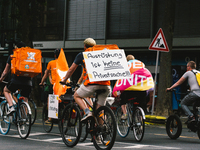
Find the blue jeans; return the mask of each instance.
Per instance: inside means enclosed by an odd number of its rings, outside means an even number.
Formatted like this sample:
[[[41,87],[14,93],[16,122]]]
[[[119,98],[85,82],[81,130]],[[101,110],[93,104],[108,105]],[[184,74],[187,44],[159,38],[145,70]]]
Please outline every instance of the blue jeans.
[[[188,117],[193,116],[193,113],[189,110],[190,109],[186,106],[191,105],[197,100],[200,100],[200,97],[195,94],[196,93],[191,92],[185,96],[182,100],[180,104],[181,104],[181,107],[185,113]]]

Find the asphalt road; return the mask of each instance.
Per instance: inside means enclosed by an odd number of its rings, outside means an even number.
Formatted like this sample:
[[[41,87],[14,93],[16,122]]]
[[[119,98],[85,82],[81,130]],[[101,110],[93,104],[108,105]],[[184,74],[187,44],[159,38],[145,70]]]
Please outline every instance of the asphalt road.
[[[117,138],[113,148],[113,150],[121,150],[122,148],[126,150],[132,149],[136,150],[147,149],[173,149],[173,150],[178,149],[185,149],[197,150],[199,149],[200,141],[197,136],[197,134],[192,132],[188,132],[188,129],[184,127],[181,136],[176,140],[172,140],[167,136],[164,125],[146,125],[145,135],[143,139],[140,143],[136,142],[133,136],[133,132],[130,132],[126,138],[121,138],[117,133]],[[41,119],[38,119],[32,127],[30,135],[27,139],[21,139],[18,134],[17,129],[13,124],[10,131],[7,135],[0,134],[0,150],[35,150],[39,149],[46,150],[58,150],[71,149],[64,144],[61,137],[59,133],[58,126],[54,124],[53,130],[49,133],[45,132],[42,127]],[[82,143],[78,143],[78,145],[73,148],[73,150],[86,150],[95,149],[89,137],[86,141]]]

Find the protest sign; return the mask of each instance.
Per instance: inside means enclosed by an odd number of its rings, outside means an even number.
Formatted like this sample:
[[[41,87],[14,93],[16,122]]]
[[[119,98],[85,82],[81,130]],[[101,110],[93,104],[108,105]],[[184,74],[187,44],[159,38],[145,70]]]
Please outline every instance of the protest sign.
[[[58,100],[59,96],[57,95],[49,94],[48,109],[48,117],[58,119]]]
[[[84,59],[85,61],[86,67],[90,82],[97,81],[118,80],[116,79],[130,78],[131,76],[130,72],[128,68],[126,57],[124,53],[124,50],[113,50],[103,49],[105,50],[95,51],[83,52]]]

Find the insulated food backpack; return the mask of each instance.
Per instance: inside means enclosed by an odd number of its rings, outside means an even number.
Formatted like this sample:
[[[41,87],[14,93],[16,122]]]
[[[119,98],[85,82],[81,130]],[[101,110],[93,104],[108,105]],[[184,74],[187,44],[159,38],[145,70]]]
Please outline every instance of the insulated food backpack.
[[[19,76],[33,77],[37,75],[42,72],[42,66],[41,61],[42,57],[41,54],[41,50],[35,49],[28,47],[21,47],[23,48],[18,48],[13,50],[13,55],[9,56],[11,57],[11,73],[16,75]]]

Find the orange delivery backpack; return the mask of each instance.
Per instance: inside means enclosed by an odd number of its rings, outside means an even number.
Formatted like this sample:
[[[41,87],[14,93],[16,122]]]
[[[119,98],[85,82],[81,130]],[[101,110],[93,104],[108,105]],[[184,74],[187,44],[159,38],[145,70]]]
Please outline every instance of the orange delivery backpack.
[[[41,58],[42,60],[41,50],[37,49],[35,49],[28,47],[21,47],[23,48],[18,48],[13,50],[13,55],[11,55],[11,73],[17,75],[17,76],[34,77],[41,73],[42,73],[42,65]]]

